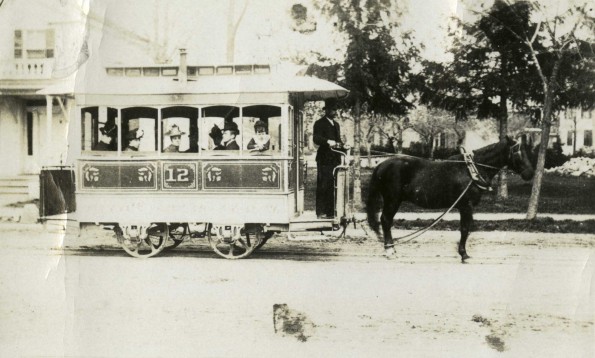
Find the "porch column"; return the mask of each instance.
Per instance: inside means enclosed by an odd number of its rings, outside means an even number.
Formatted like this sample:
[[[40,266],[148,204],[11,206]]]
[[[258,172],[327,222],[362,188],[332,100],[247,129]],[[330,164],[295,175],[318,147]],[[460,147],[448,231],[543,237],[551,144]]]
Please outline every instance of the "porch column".
[[[46,115],[45,138],[43,147],[44,148],[44,153],[42,157],[42,161],[43,165],[47,166],[53,164],[51,163],[52,143],[52,133],[53,111],[53,103],[54,97],[50,95],[46,95]]]

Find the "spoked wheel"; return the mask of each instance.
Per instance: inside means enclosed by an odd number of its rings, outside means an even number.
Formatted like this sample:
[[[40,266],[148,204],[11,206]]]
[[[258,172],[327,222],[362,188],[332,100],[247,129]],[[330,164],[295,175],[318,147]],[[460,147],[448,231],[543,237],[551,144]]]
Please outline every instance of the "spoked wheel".
[[[169,239],[164,249],[165,250],[171,250],[179,246],[179,245],[190,237],[189,229],[187,224],[184,223],[180,224],[172,224],[168,225]]]
[[[130,230],[127,228],[116,227],[115,231],[119,241],[126,252],[133,257],[144,258],[152,257],[160,253],[165,247],[168,241],[166,224],[151,224],[146,230],[145,234],[142,233],[142,227],[131,226]],[[123,230],[127,232],[125,236]],[[133,235],[137,233],[139,235]]]
[[[208,238],[211,248],[220,256],[229,259],[238,259],[247,257],[263,242],[263,236],[261,232],[244,232],[243,226],[213,226],[208,232]]]

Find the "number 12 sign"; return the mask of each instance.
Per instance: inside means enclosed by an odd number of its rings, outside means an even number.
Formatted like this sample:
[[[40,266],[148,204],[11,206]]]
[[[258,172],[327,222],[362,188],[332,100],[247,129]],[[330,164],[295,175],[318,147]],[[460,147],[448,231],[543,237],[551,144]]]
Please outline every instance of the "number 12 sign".
[[[197,171],[197,163],[163,163],[163,174],[162,179],[163,185],[163,189],[196,189],[197,187],[196,175]]]

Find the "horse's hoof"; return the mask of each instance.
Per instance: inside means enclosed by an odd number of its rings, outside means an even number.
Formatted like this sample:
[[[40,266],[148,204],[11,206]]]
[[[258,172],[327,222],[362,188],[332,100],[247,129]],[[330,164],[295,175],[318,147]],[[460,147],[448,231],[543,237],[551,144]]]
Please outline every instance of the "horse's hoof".
[[[396,259],[397,257],[397,255],[395,249],[393,247],[385,249],[385,255],[387,259]]]
[[[466,260],[471,258],[470,256],[465,253],[464,255],[461,255],[461,261],[464,265],[466,262]]]

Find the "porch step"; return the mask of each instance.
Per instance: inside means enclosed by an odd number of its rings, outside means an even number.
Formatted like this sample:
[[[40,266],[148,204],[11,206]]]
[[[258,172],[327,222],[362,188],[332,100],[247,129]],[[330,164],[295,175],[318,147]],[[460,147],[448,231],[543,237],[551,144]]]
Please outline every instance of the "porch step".
[[[0,178],[0,207],[5,206],[9,204],[27,201],[31,199],[29,195],[29,189],[30,185],[37,185],[39,181],[39,177],[36,175],[21,175],[17,176]]]
[[[27,187],[32,181],[21,179],[0,179],[0,187]]]
[[[30,198],[28,194],[22,194],[8,193],[6,194],[0,194],[0,207],[4,207],[10,204],[21,202],[26,202],[30,200]]]
[[[4,202],[10,199],[5,196],[12,196],[14,195],[21,196],[20,199],[28,200],[29,190],[30,186],[34,185],[38,185],[38,176],[34,175],[22,175],[24,176],[6,177],[0,178],[0,201]]]
[[[28,195],[29,191],[29,187],[27,186],[4,186],[0,185],[0,195],[5,194],[21,194]]]

